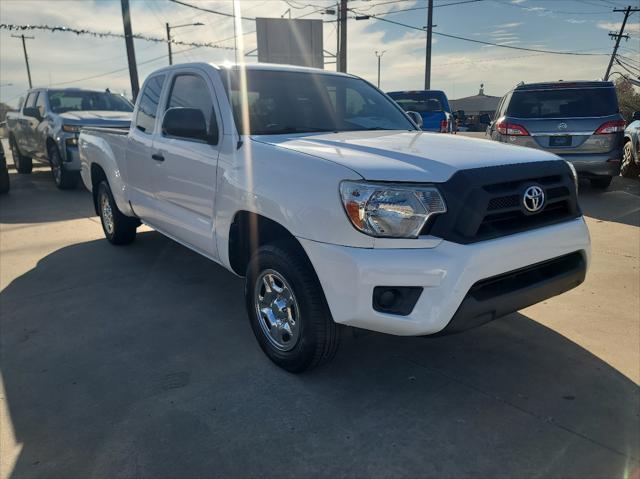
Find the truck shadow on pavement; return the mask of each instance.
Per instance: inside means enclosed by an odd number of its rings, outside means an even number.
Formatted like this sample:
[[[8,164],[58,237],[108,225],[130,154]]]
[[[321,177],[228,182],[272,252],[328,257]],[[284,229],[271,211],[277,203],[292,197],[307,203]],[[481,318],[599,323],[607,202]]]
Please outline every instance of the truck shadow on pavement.
[[[275,367],[260,351],[250,329],[244,308],[242,280],[155,232],[141,233],[131,247],[114,247],[102,240],[67,246],[43,258],[35,268],[13,281],[0,295],[1,321],[1,371],[10,423],[21,449],[9,461],[10,446],[3,453],[11,478],[50,477],[116,478],[136,477],[511,477],[623,477],[638,466],[640,445],[639,386],[581,347],[519,313],[459,335],[435,338],[401,338],[372,333],[346,334],[335,361],[306,375],[291,375]]]
[[[41,223],[56,221],[62,221],[96,216],[90,194],[80,182],[77,188],[72,190],[58,190],[55,186],[50,169],[44,166],[35,166],[31,174],[18,174],[12,169],[10,173],[10,192],[0,196],[0,223],[7,224]]]

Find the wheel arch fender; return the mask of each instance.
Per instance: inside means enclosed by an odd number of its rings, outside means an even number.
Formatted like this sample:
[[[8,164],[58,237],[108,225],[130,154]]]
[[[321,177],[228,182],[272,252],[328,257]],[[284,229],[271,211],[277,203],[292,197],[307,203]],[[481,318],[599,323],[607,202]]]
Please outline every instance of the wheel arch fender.
[[[94,202],[98,183],[103,180],[107,181],[117,206],[122,213],[128,216],[136,216],[129,203],[127,193],[127,187],[117,160],[118,155],[125,155],[124,147],[118,142],[115,148],[103,138],[94,134],[87,135],[82,132],[80,142],[81,177],[86,188],[93,193]],[[126,136],[119,137],[113,134],[114,139],[126,139]]]

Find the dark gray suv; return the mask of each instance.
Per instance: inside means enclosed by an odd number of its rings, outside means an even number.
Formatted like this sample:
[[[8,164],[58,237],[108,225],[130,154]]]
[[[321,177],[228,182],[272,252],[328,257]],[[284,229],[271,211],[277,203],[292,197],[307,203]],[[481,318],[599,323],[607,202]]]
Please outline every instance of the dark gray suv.
[[[496,120],[489,125],[487,132],[493,140],[511,144],[547,150],[562,157],[573,164],[580,176],[590,179],[592,186],[604,189],[608,187],[613,176],[618,175],[624,135],[625,122],[619,111],[616,93],[613,83],[601,81],[587,81],[567,82],[559,81],[547,83],[520,84],[503,97],[497,109]]]

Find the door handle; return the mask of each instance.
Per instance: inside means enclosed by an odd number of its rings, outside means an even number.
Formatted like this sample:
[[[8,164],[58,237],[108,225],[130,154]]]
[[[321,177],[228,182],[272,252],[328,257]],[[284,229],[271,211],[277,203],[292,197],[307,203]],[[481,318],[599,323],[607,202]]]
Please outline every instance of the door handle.
[[[162,154],[158,153],[154,154],[152,154],[152,159],[159,162],[163,162],[165,158],[164,157]]]

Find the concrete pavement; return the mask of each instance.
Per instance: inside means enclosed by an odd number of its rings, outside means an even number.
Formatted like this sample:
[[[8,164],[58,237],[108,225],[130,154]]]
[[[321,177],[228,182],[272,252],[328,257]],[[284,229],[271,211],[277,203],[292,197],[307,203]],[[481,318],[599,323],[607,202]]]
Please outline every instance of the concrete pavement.
[[[46,168],[37,168],[32,175],[11,174],[12,192],[0,198],[0,394],[0,478],[391,477],[527,477],[621,478],[637,469],[640,458],[640,306],[639,301],[640,183],[617,178],[610,192],[596,193],[584,185],[581,198],[593,239],[593,264],[587,280],[580,289],[460,335],[437,338],[400,338],[371,333],[347,334],[334,362],[308,374],[293,376],[273,366],[257,347],[244,311],[242,281],[218,266],[154,232],[144,229],[132,246],[115,248],[106,242],[86,191],[57,192]]]

